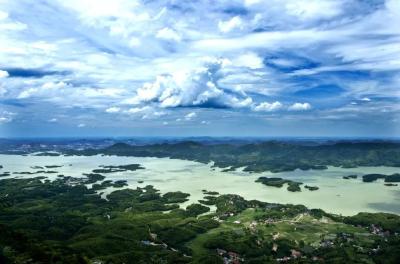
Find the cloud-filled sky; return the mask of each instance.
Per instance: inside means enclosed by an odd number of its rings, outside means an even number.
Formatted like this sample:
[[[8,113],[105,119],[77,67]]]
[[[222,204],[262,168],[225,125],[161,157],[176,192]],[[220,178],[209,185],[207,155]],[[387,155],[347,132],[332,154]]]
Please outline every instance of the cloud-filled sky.
[[[400,0],[219,0],[68,0],[0,0],[0,137],[91,136],[304,136],[391,137],[400,135]]]

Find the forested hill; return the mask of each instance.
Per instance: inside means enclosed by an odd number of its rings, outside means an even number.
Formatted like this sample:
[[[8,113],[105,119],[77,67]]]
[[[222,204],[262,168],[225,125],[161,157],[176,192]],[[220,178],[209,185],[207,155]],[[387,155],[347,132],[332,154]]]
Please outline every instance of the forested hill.
[[[306,145],[284,142],[274,141],[270,141],[258,143],[238,145],[225,143],[223,144],[207,144],[191,141],[186,141],[182,142],[169,144],[166,143],[141,146],[134,146],[123,143],[118,143],[108,147],[100,149],[88,149],[79,151],[71,150],[65,151],[64,154],[71,155],[94,155],[99,154],[125,156],[152,157],[166,157],[196,161],[206,163],[213,161],[217,167],[231,169],[241,167],[246,167],[246,171],[260,172],[263,171],[271,171],[276,172],[293,170],[298,168],[303,169],[324,169],[329,165],[345,167],[368,166],[391,166],[400,167],[400,144],[392,142],[339,142],[330,144],[314,145]]]

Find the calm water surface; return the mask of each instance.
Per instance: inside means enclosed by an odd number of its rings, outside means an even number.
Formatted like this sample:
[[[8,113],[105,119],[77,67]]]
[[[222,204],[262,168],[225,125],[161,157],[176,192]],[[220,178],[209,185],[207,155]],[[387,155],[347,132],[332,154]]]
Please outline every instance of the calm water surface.
[[[35,171],[31,166],[60,165],[64,167],[47,170],[57,170],[57,174],[47,174],[49,178],[54,179],[59,173],[67,176],[82,177],[82,173],[87,173],[101,165],[120,165],[138,163],[147,169],[130,172],[124,172],[104,174],[110,180],[127,180],[130,188],[153,185],[162,192],[175,191],[183,191],[191,194],[189,204],[203,198],[202,190],[217,191],[223,194],[238,194],[247,199],[255,199],[268,202],[302,204],[312,208],[320,208],[328,212],[346,215],[353,215],[360,211],[375,212],[381,211],[400,214],[400,186],[386,187],[381,180],[371,183],[363,183],[360,176],[364,174],[375,173],[389,174],[400,172],[400,168],[390,167],[362,167],[347,169],[332,167],[322,171],[304,171],[298,170],[290,172],[276,173],[247,173],[240,170],[233,172],[223,172],[217,168],[212,168],[211,164],[203,164],[190,161],[162,158],[119,157],[115,156],[61,156],[53,157],[9,155],[0,155],[0,164],[4,167],[0,172],[8,171],[12,172]],[[321,189],[314,191],[309,191],[303,188],[302,192],[287,192],[286,187],[280,188],[270,187],[254,182],[259,176],[278,177],[301,181],[309,185],[317,186]],[[359,175],[358,179],[343,180],[342,176],[353,174]],[[32,177],[32,175],[24,175],[14,174],[9,177]],[[138,181],[145,181],[139,185]]]

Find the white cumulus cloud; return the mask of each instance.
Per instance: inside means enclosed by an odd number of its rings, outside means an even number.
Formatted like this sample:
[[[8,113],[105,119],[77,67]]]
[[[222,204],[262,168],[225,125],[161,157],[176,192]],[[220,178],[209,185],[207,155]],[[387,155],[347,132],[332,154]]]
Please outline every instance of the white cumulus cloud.
[[[249,106],[252,102],[252,98],[241,95],[226,92],[223,88],[219,87],[218,81],[222,76],[221,70],[224,64],[224,60],[213,60],[208,62],[203,66],[191,71],[184,71],[176,72],[171,74],[159,75],[153,83],[147,83],[142,87],[137,90],[136,96],[125,101],[125,103],[138,104],[149,102],[156,102],[161,107],[200,106],[215,108],[237,108]]]
[[[0,124],[5,123],[7,123],[11,121],[12,120],[8,117],[0,116]]]
[[[263,102],[253,107],[253,110],[262,112],[260,111],[270,112],[279,110],[284,106],[278,101],[276,101],[272,103],[267,102]]]
[[[240,66],[247,67],[251,69],[259,69],[264,67],[262,58],[255,53],[251,52],[247,52],[237,57],[233,62],[234,65],[236,66]]]
[[[307,102],[303,103],[297,103],[299,102],[295,103],[290,106],[289,106],[288,110],[293,111],[303,111],[311,109],[311,105],[308,103]]]
[[[194,112],[190,112],[192,113],[187,113],[189,114],[185,115],[185,120],[189,121],[196,117],[198,115]]]
[[[243,26],[243,22],[242,19],[238,16],[236,16],[226,21],[219,21],[218,26],[219,30],[224,33],[227,33],[235,29],[244,27]]]
[[[5,78],[9,76],[8,72],[3,70],[0,70],[0,78]]]
[[[161,29],[157,32],[156,37],[160,39],[176,41],[177,42],[181,41],[181,36],[174,30],[170,28],[166,27],[162,29]]]
[[[292,1],[287,1],[286,6],[286,10],[289,15],[295,16],[302,20],[320,19],[325,18],[330,18],[338,15],[344,12],[342,8],[344,1],[336,0],[290,0]]]
[[[12,121],[13,121],[13,117],[17,114],[12,112],[6,111],[2,111],[4,112],[0,113],[0,124],[8,123]]]
[[[109,109],[108,107],[105,111],[105,112],[110,113],[118,113],[121,109],[118,107],[110,107]]]

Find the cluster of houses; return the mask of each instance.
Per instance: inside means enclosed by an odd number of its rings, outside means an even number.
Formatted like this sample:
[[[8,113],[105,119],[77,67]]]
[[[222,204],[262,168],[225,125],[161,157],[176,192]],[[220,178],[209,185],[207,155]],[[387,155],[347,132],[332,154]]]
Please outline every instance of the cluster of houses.
[[[269,218],[267,219],[263,222],[267,225],[270,225],[275,223],[278,222],[278,221],[272,218]]]
[[[156,243],[157,239],[157,234],[151,232],[150,227],[149,230],[148,230],[151,241],[149,240],[142,240],[141,243],[146,246],[161,246],[166,249],[168,249],[168,245],[164,242]],[[170,248],[171,250],[176,251],[178,250],[171,248]]]
[[[381,227],[377,225],[371,224],[369,228],[369,229],[371,233],[382,237],[386,237],[390,236],[390,232],[388,231],[384,231]]]
[[[334,246],[334,241],[329,239],[325,239],[321,241],[320,240],[319,246],[323,248],[329,248]]]
[[[236,214],[229,212],[225,212],[227,213],[224,213],[218,216],[214,216],[212,219],[219,222],[220,223],[224,221],[224,219],[228,219],[226,218],[231,217],[235,215]]]
[[[237,253],[230,251],[225,251],[227,250],[217,248],[216,251],[219,256],[223,258],[223,260],[224,264],[238,264],[242,262],[244,262],[244,258],[243,258]]]
[[[287,262],[291,260],[296,259],[302,258],[302,254],[301,252],[294,249],[291,250],[291,255],[289,256],[287,256],[280,258],[275,259],[279,262]]]
[[[78,178],[69,176],[65,176],[61,174],[56,177],[62,178],[62,179],[66,185],[73,186],[74,186],[84,183],[85,179],[86,178]]]
[[[249,227],[251,231],[255,231],[258,224],[257,221],[252,221],[249,226]]]
[[[277,258],[276,261],[279,262],[288,262],[292,260],[301,259],[310,259],[315,262],[324,262],[324,259],[320,257],[316,256],[312,256],[311,258],[306,257],[308,256],[303,256],[301,252],[293,249],[291,250],[291,254],[290,256],[286,256],[281,258]]]
[[[162,244],[157,243],[147,240],[142,240],[141,243],[146,246],[161,246],[165,248],[168,248],[168,245],[165,243],[160,243]]]

